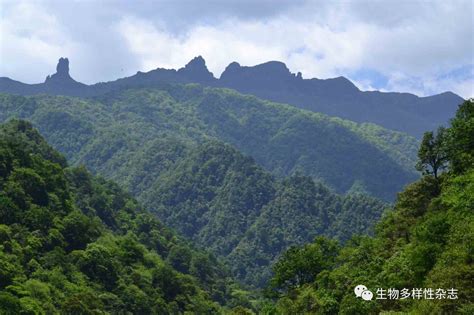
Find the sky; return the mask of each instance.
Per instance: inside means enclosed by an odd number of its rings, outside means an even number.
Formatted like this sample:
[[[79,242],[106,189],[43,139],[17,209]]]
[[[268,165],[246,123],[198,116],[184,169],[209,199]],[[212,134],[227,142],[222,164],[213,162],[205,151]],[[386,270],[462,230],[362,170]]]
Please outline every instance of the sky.
[[[79,1],[20,1],[0,0],[0,76],[5,76],[27,83],[42,83],[46,76],[55,72],[57,60],[61,57],[69,57],[71,76],[78,81],[89,84],[111,80],[158,68],[180,68],[195,56],[203,56],[210,71],[218,78],[229,63],[236,61],[247,67],[272,60],[284,61],[292,72],[302,72],[304,78],[326,78],[345,76],[363,90],[408,92],[423,96],[452,91],[465,98],[474,97],[474,0],[428,1],[401,0],[393,1],[337,1],[273,0],[251,1],[246,0],[116,1],[83,0]]]

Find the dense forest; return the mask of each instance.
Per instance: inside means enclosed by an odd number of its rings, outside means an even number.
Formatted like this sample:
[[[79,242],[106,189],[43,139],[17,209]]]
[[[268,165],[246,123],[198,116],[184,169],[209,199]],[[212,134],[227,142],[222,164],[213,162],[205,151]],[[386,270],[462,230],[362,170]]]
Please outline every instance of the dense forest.
[[[310,314],[376,314],[382,311],[406,311],[418,313],[469,313],[473,310],[472,267],[474,119],[473,102],[467,101],[460,107],[450,127],[426,133],[420,144],[413,138],[369,124],[359,124],[261,100],[224,89],[211,89],[192,84],[120,91],[88,99],[44,95],[29,97],[0,94],[0,121],[10,121],[0,128],[0,250],[0,304],[11,313],[69,313],[92,314],[110,313],[159,314],[165,313]],[[376,288],[458,288],[459,300],[361,300],[354,297],[354,285],[363,284],[375,292]],[[415,169],[423,173],[422,178],[406,187],[397,197],[393,211],[388,204],[396,190],[417,177]],[[30,123],[16,118],[29,119],[61,154],[51,148]],[[104,178],[91,175],[83,165]],[[265,297],[256,293],[264,287]]]
[[[143,199],[164,223],[174,228],[181,234],[222,257],[226,257],[234,275],[245,283],[259,287],[264,286],[270,275],[270,266],[278,255],[291,245],[303,244],[310,241],[317,235],[325,235],[343,240],[347,239],[353,234],[367,234],[372,232],[372,226],[380,217],[387,205],[356,190],[345,196],[336,194],[320,183],[316,183],[309,177],[295,175],[282,180],[277,180],[253,161],[228,145],[217,142],[203,144],[162,175],[155,185]]]
[[[344,243],[351,233],[344,234],[338,225],[362,228],[366,222],[361,217],[368,215],[357,204],[379,202],[357,192],[341,197],[308,177],[296,175],[280,181],[231,147],[217,142],[206,143],[164,174],[174,174],[159,185],[161,202],[172,215],[189,219],[185,211],[204,211],[203,221],[183,223],[181,232],[224,255],[229,252],[230,260],[242,260],[249,277],[266,273],[258,268],[279,256],[273,250],[282,251],[289,244],[306,243],[306,239],[292,240],[305,225],[317,235],[326,234],[334,238],[319,236],[311,243],[290,247],[275,263],[266,296],[275,304],[258,302],[231,279],[227,270],[213,255],[194,248],[158,221],[136,201],[112,182],[93,176],[82,167],[68,168],[65,158],[50,147],[28,122],[14,120],[0,128],[0,219],[0,262],[1,266],[0,301],[4,314],[76,313],[81,314],[124,313],[144,314],[181,313],[225,313],[250,314],[252,309],[268,314],[377,314],[383,311],[408,312],[424,314],[447,313],[471,314],[474,309],[473,272],[474,210],[474,102],[468,101],[461,105],[449,128],[426,133],[419,148],[417,168],[425,175],[399,194],[393,211],[387,212],[376,228],[376,236],[354,236]],[[410,297],[404,300],[379,298],[377,288],[429,288],[456,289],[456,297],[428,300]],[[369,302],[355,297],[354,287],[362,282],[378,296]],[[261,207],[259,218],[247,222],[245,213],[233,212],[232,205],[243,200],[249,218]],[[238,255],[248,250],[257,257],[253,262],[246,260],[250,255]],[[298,211],[299,221],[290,222],[296,214],[291,211]],[[340,218],[328,225],[335,213]],[[226,213],[215,213],[216,209],[227,209]],[[214,217],[215,222],[199,225]],[[195,200],[195,205],[187,204],[185,200]],[[225,234],[230,238],[211,238]],[[331,213],[331,206],[340,208]]]
[[[211,254],[195,249],[162,224],[151,214],[142,208],[139,203],[113,183],[93,176],[83,167],[72,168],[67,166],[65,158],[50,147],[29,123],[15,120],[0,127],[0,314],[172,314],[185,313],[206,314],[228,312],[238,304],[241,311],[245,305],[250,306],[247,293],[232,281],[226,268]]]
[[[72,98],[43,96],[29,98],[4,95],[0,105],[4,110],[2,120],[14,116],[31,119],[47,138],[76,165],[84,164],[94,172],[116,181],[135,196],[168,226],[173,228],[199,246],[209,249],[227,261],[233,275],[248,285],[262,287],[270,277],[270,266],[279,254],[290,246],[309,242],[317,235],[334,236],[343,241],[353,234],[370,234],[373,225],[380,217],[386,205],[366,195],[368,187],[373,187],[388,197],[387,187],[394,189],[415,174],[403,170],[416,163],[402,155],[411,151],[415,139],[371,125],[361,125],[243,96],[231,91],[206,89],[195,85],[185,86],[166,86],[166,90],[130,90],[92,101]],[[326,178],[340,178],[340,184],[348,194],[342,197],[326,186]],[[236,148],[254,153],[255,158],[243,156]],[[396,185],[384,178],[391,173],[400,183]],[[379,171],[363,175],[370,165]],[[308,138],[305,134],[315,132],[318,138]],[[284,172],[278,164],[290,164]],[[388,155],[393,157],[393,163],[386,163]],[[325,172],[324,177],[308,175]],[[284,120],[289,120],[292,127],[288,129]],[[349,185],[344,180],[350,176]]]
[[[392,212],[388,212],[377,226],[375,237],[354,237],[344,245],[328,238],[318,237],[311,243],[289,249],[274,266],[274,273],[267,294],[278,299],[273,312],[280,314],[377,314],[384,312],[419,314],[474,314],[474,211],[474,103],[471,99],[460,106],[449,128],[425,133],[418,154],[419,160],[418,167],[425,174],[422,178],[408,186],[399,196]],[[369,301],[355,297],[354,288],[361,284],[373,291],[373,299]],[[390,289],[401,293],[403,289],[408,289],[406,297],[387,294]]]
[[[262,0],[108,1],[0,0],[0,315],[474,315],[474,0],[390,0]]]
[[[231,145],[241,152],[254,158],[256,162],[278,177],[284,177],[299,172],[324,183],[339,193],[345,193],[355,187],[362,188],[369,194],[387,201],[393,201],[398,191],[418,176],[414,170],[418,141],[405,134],[384,129],[372,124],[358,124],[348,121],[302,110],[286,105],[273,103],[225,89],[205,88],[196,84],[182,85],[163,84],[161,88],[122,90],[91,99],[84,99],[56,96],[42,96],[28,97],[0,94],[0,122],[15,117],[32,121],[51,144],[62,153],[75,165],[84,164],[94,172],[116,181],[135,194],[146,192],[154,178],[182,155],[186,155],[185,149],[208,140],[219,140]]]

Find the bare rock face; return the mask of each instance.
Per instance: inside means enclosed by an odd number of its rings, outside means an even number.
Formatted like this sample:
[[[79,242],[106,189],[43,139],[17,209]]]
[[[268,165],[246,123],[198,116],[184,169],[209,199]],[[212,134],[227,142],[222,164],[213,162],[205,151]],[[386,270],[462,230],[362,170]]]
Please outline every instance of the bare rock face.
[[[58,75],[65,76],[69,76],[69,62],[68,58],[60,58],[57,65],[56,70]]]
[[[61,57],[58,62],[56,69],[56,73],[47,76],[45,83],[52,84],[63,84],[68,81],[71,82],[71,81],[76,82],[70,77],[69,72],[69,62],[68,58],[65,58]]]
[[[85,96],[90,92],[90,88],[86,85],[82,83],[76,81],[70,76],[69,71],[69,62],[68,58],[61,57],[58,62],[56,69],[56,73],[47,76],[44,83],[41,87],[40,92],[50,94],[70,95],[77,96]]]
[[[177,73],[187,79],[193,80],[197,82],[210,82],[215,80],[214,76],[208,69],[205,62],[204,58],[202,56],[198,56],[194,58],[188,63],[185,67],[178,70]]]

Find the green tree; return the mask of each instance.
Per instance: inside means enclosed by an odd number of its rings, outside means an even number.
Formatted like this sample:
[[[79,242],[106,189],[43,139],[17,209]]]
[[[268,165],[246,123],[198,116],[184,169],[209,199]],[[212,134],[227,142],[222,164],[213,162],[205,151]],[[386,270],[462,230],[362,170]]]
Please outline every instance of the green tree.
[[[168,256],[168,260],[171,265],[177,270],[184,273],[188,273],[189,271],[192,255],[191,251],[187,247],[183,246],[175,246],[173,247],[172,247]]]
[[[8,292],[0,292],[0,308],[1,314],[10,315],[12,315],[19,314],[21,310],[20,300],[15,296]]]
[[[63,159],[42,138],[30,124],[19,121],[14,121],[0,127],[0,314],[182,314],[188,312],[203,314],[219,314],[222,306],[233,307],[229,289],[236,285],[230,278],[224,266],[216,260],[207,261],[208,254],[192,248],[167,228],[115,184],[93,176],[85,168],[67,169]],[[182,270],[195,276],[182,274],[165,261],[172,249],[171,261]]]
[[[447,166],[448,157],[446,147],[447,133],[445,128],[440,127],[435,135],[433,132],[425,132],[418,153],[418,162],[416,168],[424,174],[433,175],[437,180],[439,172],[443,170]]]
[[[277,302],[277,313],[290,314],[378,314],[384,313],[435,314],[472,314],[474,304],[472,282],[474,275],[473,263],[474,225],[474,135],[474,106],[470,100],[461,105],[449,128],[436,134],[430,133],[426,134],[420,150],[420,167],[426,168],[425,172],[434,176],[425,176],[407,187],[399,195],[393,210],[387,213],[377,227],[375,237],[353,238],[340,250],[332,266],[316,275],[315,280],[284,293]],[[423,299],[398,303],[399,301],[376,301],[366,302],[354,296],[354,286],[362,283],[370,289],[378,287],[399,288],[457,288],[459,298],[439,300],[435,303]],[[298,265],[305,246],[294,250],[289,260],[286,254],[281,258],[282,262],[277,264],[284,267],[282,277],[277,273],[275,277],[280,276],[280,281],[292,277],[285,276],[301,273],[305,265]],[[445,168],[441,184],[438,178],[441,168]]]
[[[292,247],[287,251],[283,255],[274,267],[274,276],[271,282],[271,286],[276,289],[283,290],[292,289],[307,283],[314,281],[316,276],[322,271],[331,268],[338,253],[339,247],[337,241],[331,240],[324,237],[317,237],[313,243],[300,247]]]
[[[451,127],[449,131],[450,139],[449,152],[449,156],[451,167],[454,172],[459,174],[469,168],[474,167],[473,163],[474,159],[474,99],[470,99],[461,104],[454,118],[451,122]]]

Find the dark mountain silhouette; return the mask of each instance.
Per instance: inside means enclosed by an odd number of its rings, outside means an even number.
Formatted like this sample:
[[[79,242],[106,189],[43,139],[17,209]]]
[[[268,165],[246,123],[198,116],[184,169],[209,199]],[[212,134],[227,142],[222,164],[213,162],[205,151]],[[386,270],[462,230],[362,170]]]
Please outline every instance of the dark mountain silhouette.
[[[297,107],[359,122],[369,122],[378,124],[386,128],[402,131],[418,137],[426,130],[432,130],[445,123],[453,116],[459,104],[464,101],[461,97],[451,92],[425,97],[420,97],[407,93],[387,93],[376,91],[360,91],[351,81],[344,77],[328,79],[303,79],[301,72],[293,75],[283,62],[272,61],[249,67],[233,62],[229,65],[218,80],[207,68],[204,59],[199,55],[179,70],[158,68],[148,72],[138,72],[134,75],[109,82],[86,85],[75,81],[69,74],[69,63],[67,58],[60,58],[56,73],[47,77],[45,82],[40,84],[26,84],[4,77],[0,79],[0,92],[24,95],[30,95],[42,93],[48,94],[87,97],[103,94],[118,89],[138,87],[157,87],[170,83],[197,83],[208,86],[226,87],[272,101],[291,104]]]
[[[376,91],[367,92],[361,91],[350,81],[344,77],[323,80],[319,79],[303,79],[301,73],[295,74],[291,73],[284,63],[273,61],[251,67],[243,67],[234,62],[229,65],[221,75],[218,85],[238,90],[239,92],[253,94],[259,97],[279,102],[291,104],[304,109],[344,118],[358,122],[372,122],[387,128],[406,132],[419,137],[424,131],[434,129],[447,122],[449,118],[453,116],[458,106],[464,100],[452,92],[448,92],[428,97],[420,97],[407,93],[384,93]]]
[[[4,77],[0,78],[0,91],[15,94],[28,95],[44,93],[46,94],[59,95],[84,96],[89,94],[90,88],[88,85],[75,81],[69,74],[69,62],[68,58],[60,58],[56,68],[56,73],[47,76],[45,82],[40,84],[26,84]]]

